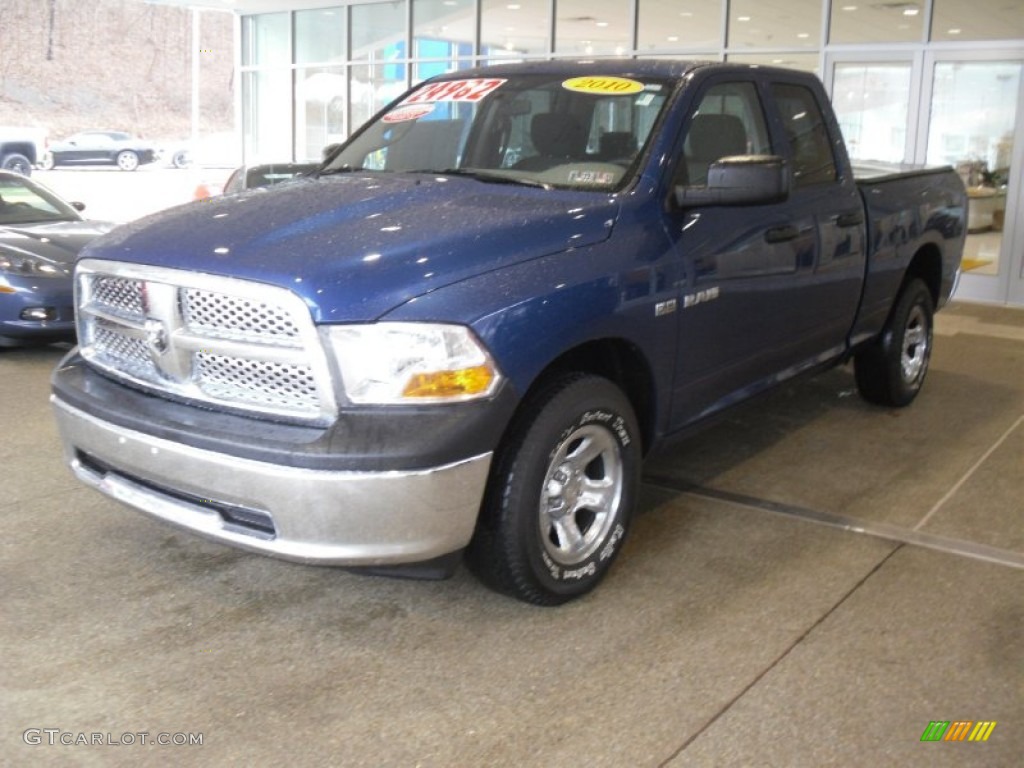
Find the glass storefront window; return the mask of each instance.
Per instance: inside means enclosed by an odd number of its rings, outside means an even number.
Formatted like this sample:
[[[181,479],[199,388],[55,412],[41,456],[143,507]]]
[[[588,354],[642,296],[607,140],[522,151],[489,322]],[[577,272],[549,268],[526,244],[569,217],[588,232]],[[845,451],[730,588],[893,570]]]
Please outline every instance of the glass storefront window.
[[[1000,40],[1024,38],[1024,0],[934,0],[931,40]]]
[[[278,162],[292,158],[290,115],[287,106],[291,99],[291,72],[286,69],[242,73],[242,85],[244,157],[248,163],[261,162]]]
[[[851,159],[866,161],[904,162],[911,89],[911,63],[883,62],[879,63],[837,63],[834,69],[832,101]]]
[[[346,9],[341,7],[310,10],[295,12],[295,62],[299,64],[316,63],[343,62],[346,57]]]
[[[350,66],[350,96],[351,106],[350,110],[352,130],[358,128],[378,111],[406,90],[406,64],[360,64]]]
[[[548,52],[551,23],[550,5],[549,0],[481,0],[481,54],[491,59],[506,60],[529,54],[544,54]]]
[[[714,49],[722,45],[722,0],[638,0],[638,51],[670,50],[680,48],[695,48]]]
[[[814,73],[820,76],[819,65],[819,58],[817,54],[792,53],[773,53],[771,54],[730,54],[726,57],[728,62],[780,67]]]
[[[862,0],[836,0],[832,5],[829,38],[830,43],[916,42],[922,40],[925,17],[924,2],[869,3]]]
[[[476,62],[470,59],[451,62],[443,62],[441,61],[416,63],[413,67],[412,83],[415,84],[434,76],[463,69],[468,69],[477,66]]]
[[[244,16],[242,20],[242,66],[269,66],[290,64],[290,31],[289,14],[285,12]]]
[[[450,59],[472,56],[475,33],[475,25],[474,0],[413,0],[413,54],[415,58],[437,58]]]
[[[380,62],[407,58],[406,33],[407,26],[406,11],[406,2],[396,2],[351,6],[351,60],[362,61]]]
[[[631,35],[632,23],[630,16],[630,4],[616,0],[556,0],[555,53],[586,56],[599,55],[623,56],[632,49]]]
[[[732,49],[748,47],[795,48],[806,48],[815,49],[820,47],[822,8],[822,0],[780,0],[769,5],[762,0],[731,0],[728,23],[728,46]]]
[[[347,97],[345,67],[301,68],[295,72],[295,131],[296,141],[295,156],[297,161],[317,161],[321,159],[323,147],[343,141],[347,137],[346,110]]]

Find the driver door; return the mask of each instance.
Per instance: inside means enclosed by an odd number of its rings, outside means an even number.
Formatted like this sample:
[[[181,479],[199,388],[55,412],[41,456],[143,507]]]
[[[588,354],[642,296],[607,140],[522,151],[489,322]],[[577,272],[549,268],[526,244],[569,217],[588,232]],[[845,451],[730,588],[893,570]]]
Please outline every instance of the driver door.
[[[801,360],[800,340],[806,329],[801,326],[802,271],[811,269],[817,257],[818,241],[814,215],[794,207],[790,200],[762,205],[681,207],[673,200],[666,213],[666,227],[687,276],[678,304],[679,340],[671,421],[675,429],[770,386],[781,373]],[[724,156],[786,154],[774,146],[757,80],[732,77],[710,79],[699,93],[685,121],[671,186],[706,185],[709,164]]]

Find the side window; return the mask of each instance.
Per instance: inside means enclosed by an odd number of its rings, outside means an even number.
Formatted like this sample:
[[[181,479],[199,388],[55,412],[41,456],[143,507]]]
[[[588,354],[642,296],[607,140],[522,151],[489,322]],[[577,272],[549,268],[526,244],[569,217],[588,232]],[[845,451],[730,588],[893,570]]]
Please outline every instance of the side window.
[[[836,181],[837,173],[831,145],[821,111],[812,92],[803,86],[784,84],[773,84],[772,93],[779,109],[788,139],[793,169],[794,186],[799,187]]]
[[[710,88],[701,99],[690,121],[683,147],[683,157],[675,174],[674,183],[678,185],[702,186],[706,184],[709,165],[724,157],[740,155],[760,155],[772,153],[761,105],[755,86],[747,82],[718,84]]]

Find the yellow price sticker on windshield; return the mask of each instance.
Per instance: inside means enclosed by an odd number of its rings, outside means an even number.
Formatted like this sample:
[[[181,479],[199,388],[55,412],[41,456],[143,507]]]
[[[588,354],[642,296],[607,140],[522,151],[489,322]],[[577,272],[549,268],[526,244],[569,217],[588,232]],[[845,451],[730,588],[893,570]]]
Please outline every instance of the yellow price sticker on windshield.
[[[637,93],[644,90],[644,85],[640,82],[631,79],[613,76],[585,76],[568,79],[562,82],[562,87],[570,91],[602,95],[625,95]]]

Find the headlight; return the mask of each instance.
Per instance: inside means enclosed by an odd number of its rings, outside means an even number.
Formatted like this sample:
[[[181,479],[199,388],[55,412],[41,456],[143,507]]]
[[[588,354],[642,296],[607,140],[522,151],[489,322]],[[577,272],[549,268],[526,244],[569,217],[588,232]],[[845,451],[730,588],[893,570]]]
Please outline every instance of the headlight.
[[[361,404],[433,403],[465,401],[489,396],[495,391],[501,377],[494,362],[470,329],[456,325],[388,322],[364,325],[329,326],[323,330],[340,369],[346,394],[351,402]]]
[[[0,254],[0,272],[16,275],[36,277],[64,277],[70,275],[70,269],[36,257]]]

